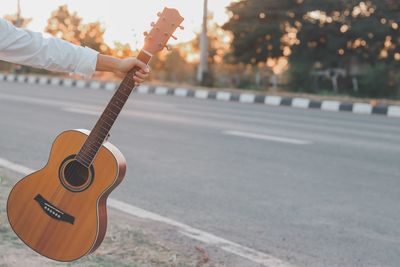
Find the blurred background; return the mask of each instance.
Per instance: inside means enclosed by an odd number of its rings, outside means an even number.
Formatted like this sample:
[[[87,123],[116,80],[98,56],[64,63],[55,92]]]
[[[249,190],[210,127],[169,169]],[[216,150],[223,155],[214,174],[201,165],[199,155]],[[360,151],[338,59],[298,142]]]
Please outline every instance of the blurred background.
[[[164,6],[177,8],[185,19],[184,30],[175,32],[178,40],[171,40],[171,51],[164,50],[153,58],[150,84],[131,97],[111,134],[110,141],[122,151],[129,165],[126,179],[110,196],[119,201],[155,220],[143,220],[143,214],[119,213],[111,208],[110,225],[104,245],[94,254],[73,266],[210,266],[249,267],[269,266],[400,267],[400,123],[400,0],[394,0],[195,0],[131,1],[0,0],[0,15],[20,27],[58,37],[120,58],[135,56],[143,45],[143,36]],[[52,141],[62,130],[92,127],[114,92],[116,82],[104,83],[104,90],[92,90],[97,82],[76,81],[49,76],[66,75],[0,62],[0,148],[0,266],[64,266],[52,263],[46,264],[17,241],[6,220],[5,201],[11,186],[26,172],[44,167]],[[96,73],[94,79],[106,81],[118,79],[106,73]],[[2,72],[16,74],[35,73],[47,75],[3,75]],[[6,169],[20,174],[7,174]]]
[[[400,36],[399,32],[400,2],[396,0],[368,1],[350,0],[308,0],[271,0],[173,1],[163,1],[162,5],[178,8],[186,19],[185,23],[186,29],[178,34],[179,40],[174,42],[172,51],[164,51],[153,58],[151,83],[233,88],[279,92],[302,92],[326,95],[348,95],[360,97],[400,99]],[[150,28],[149,23],[155,19],[155,14],[163,8],[153,2],[129,1],[116,0],[93,4],[89,1],[42,0],[38,9],[37,2],[20,0],[10,1],[2,0],[0,15],[18,26],[56,36],[76,44],[90,47],[103,53],[121,57],[134,56],[143,44],[143,32]],[[0,71],[25,73],[42,71],[0,62]],[[103,74],[99,79],[114,79]]]

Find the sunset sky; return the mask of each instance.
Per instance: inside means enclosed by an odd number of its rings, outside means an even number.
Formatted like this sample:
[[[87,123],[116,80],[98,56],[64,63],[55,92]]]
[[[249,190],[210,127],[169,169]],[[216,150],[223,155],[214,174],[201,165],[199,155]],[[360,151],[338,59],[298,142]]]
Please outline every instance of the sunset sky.
[[[187,41],[194,37],[194,33],[199,31],[201,27],[203,0],[165,0],[161,1],[149,0],[145,1],[133,0],[92,1],[86,0],[73,1],[63,0],[39,0],[33,1],[25,0],[21,0],[22,16],[34,19],[27,28],[42,32],[52,11],[56,10],[58,6],[67,4],[71,12],[75,10],[85,23],[99,20],[106,29],[105,38],[107,43],[111,45],[115,41],[120,41],[124,43],[130,43],[133,48],[141,47],[143,38],[142,33],[150,28],[150,23],[157,19],[156,15],[158,11],[162,11],[164,6],[177,8],[186,19],[183,25],[186,30],[177,32],[178,41]],[[228,4],[235,0],[209,0],[209,9],[213,12],[215,21],[221,24],[227,20],[228,16],[225,9]],[[2,17],[7,14],[11,14],[16,12],[16,0],[0,0],[0,16]]]

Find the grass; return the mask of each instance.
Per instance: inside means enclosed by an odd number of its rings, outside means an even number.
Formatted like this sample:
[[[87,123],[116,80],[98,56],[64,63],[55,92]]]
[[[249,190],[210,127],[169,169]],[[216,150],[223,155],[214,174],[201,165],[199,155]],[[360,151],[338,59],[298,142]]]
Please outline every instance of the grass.
[[[54,266],[68,266],[91,267],[97,266],[140,267],[148,266],[155,267],[161,266],[172,267],[180,267],[199,266],[203,267],[212,266],[222,266],[219,264],[203,263],[199,258],[199,254],[195,249],[195,245],[187,241],[183,241],[181,237],[169,236],[174,232],[167,229],[163,229],[158,225],[154,225],[150,222],[131,217],[119,215],[114,210],[109,213],[110,218],[107,233],[103,243],[97,251],[75,262],[69,263],[59,263],[45,258],[35,253],[19,240],[9,225],[6,214],[6,201],[8,194],[16,180],[9,177],[0,167],[0,266]]]

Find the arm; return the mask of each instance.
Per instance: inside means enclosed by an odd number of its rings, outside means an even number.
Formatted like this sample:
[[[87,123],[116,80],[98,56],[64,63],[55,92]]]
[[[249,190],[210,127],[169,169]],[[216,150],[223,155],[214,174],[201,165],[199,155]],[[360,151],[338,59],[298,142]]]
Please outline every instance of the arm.
[[[124,77],[133,67],[137,66],[141,68],[141,71],[136,72],[134,78],[137,84],[142,83],[147,77],[150,71],[149,67],[144,63],[132,57],[124,59],[120,59],[105,55],[99,54],[97,60],[96,71],[106,71],[115,73],[118,77]]]
[[[42,34],[20,29],[15,27],[8,22],[0,18],[0,60],[44,69],[52,71],[67,72],[72,72],[87,77],[91,77],[96,70],[103,71],[110,71],[120,76],[122,76],[135,66],[139,66],[142,70],[135,75],[135,80],[139,83],[143,81],[148,75],[148,70],[146,66],[135,58],[121,59],[114,58],[109,56],[101,55],[96,51],[86,47],[78,46],[57,38],[44,38]]]

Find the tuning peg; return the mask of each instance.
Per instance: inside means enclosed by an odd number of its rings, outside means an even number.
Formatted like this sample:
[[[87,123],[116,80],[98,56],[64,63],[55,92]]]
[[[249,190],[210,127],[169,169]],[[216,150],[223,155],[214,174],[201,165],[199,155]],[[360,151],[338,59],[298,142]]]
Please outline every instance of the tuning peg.
[[[148,36],[149,33],[147,31],[143,33],[144,36]]]
[[[152,21],[150,25],[153,27],[155,26],[155,23],[153,22]]]
[[[175,40],[179,39],[173,35],[170,36]]]
[[[182,30],[186,29],[182,26],[177,26]]]
[[[158,12],[157,15],[159,18],[161,16],[161,12]]]
[[[171,51],[172,49],[170,45],[165,45],[165,48],[168,50],[166,51]]]

